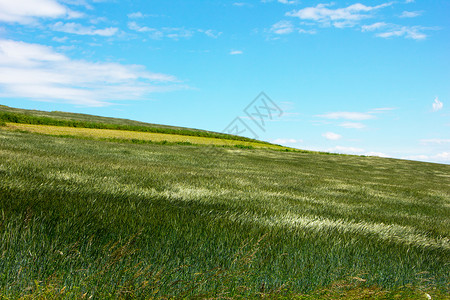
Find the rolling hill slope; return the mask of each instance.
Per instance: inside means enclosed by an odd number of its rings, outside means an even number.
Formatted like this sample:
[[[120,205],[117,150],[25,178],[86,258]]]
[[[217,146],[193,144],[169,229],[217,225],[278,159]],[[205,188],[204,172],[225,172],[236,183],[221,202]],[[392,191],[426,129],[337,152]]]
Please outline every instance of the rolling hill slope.
[[[66,127],[83,128],[122,130],[142,132],[160,133],[202,137],[253,142],[269,144],[269,143],[239,136],[203,130],[172,126],[147,123],[124,119],[110,118],[96,116],[83,114],[71,113],[54,111],[50,112],[12,108],[7,106],[0,105],[0,122],[7,122],[23,124],[42,125],[49,125]]]
[[[372,157],[348,156],[225,147],[209,147],[185,144],[118,143],[113,140],[84,139],[37,134],[0,127],[0,296],[15,298],[28,295],[47,297],[80,298],[209,297],[252,298],[265,296],[310,299],[321,298],[386,298],[423,299],[427,294],[442,299],[449,296],[450,252],[450,165],[445,165]]]

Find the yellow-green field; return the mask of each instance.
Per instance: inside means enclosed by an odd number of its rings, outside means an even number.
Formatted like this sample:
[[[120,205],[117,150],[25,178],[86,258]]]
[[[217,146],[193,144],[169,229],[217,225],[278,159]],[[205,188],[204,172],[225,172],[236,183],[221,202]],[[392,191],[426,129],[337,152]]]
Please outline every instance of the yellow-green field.
[[[121,130],[82,128],[56,126],[42,125],[36,125],[12,123],[7,123],[5,128],[11,130],[21,130],[36,133],[60,136],[70,136],[91,138],[98,139],[116,139],[137,140],[157,142],[161,142],[166,141],[171,143],[184,142],[199,145],[233,146],[237,145],[250,146],[254,148],[262,148],[278,150],[291,149],[281,146],[261,143],[232,140],[204,137],[169,134],[131,131]]]

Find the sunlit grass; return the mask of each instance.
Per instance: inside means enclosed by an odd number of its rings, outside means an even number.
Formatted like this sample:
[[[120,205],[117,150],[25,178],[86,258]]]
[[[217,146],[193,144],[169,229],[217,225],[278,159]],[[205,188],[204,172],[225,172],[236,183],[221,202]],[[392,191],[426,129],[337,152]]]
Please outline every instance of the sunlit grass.
[[[57,126],[77,128],[105,129],[112,130],[120,130],[180,135],[185,136],[192,136],[223,139],[228,140],[237,140],[241,141],[262,143],[269,144],[269,143],[256,140],[245,137],[234,135],[203,130],[181,127],[156,124],[147,123],[124,119],[108,118],[83,114],[59,112],[51,112],[19,109],[0,105],[0,124],[8,123]]]
[[[450,230],[450,166],[372,157],[336,156],[254,149],[216,148],[214,152],[207,146],[116,143],[99,140],[67,138],[7,130],[0,130],[0,297],[18,297],[107,298],[194,297],[211,298],[220,296],[234,298],[279,297],[305,299],[426,299],[426,293],[438,299],[448,296],[450,266],[449,234]]]
[[[158,142],[181,143],[187,143],[199,145],[239,146],[272,149],[279,150],[290,149],[285,147],[262,143],[251,142],[205,137],[179,135],[173,134],[155,133],[119,130],[80,128],[43,125],[36,125],[12,123],[7,123],[6,128],[13,130],[20,130],[43,134],[69,136],[94,138],[101,139],[115,139],[134,140]]]

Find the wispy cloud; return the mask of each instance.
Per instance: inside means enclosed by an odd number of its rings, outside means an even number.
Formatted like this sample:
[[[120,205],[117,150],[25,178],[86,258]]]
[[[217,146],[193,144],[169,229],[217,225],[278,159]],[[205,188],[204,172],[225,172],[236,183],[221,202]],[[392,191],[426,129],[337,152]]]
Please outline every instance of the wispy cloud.
[[[271,27],[270,31],[276,34],[288,34],[293,32],[294,31],[294,27],[292,22],[283,20],[278,22]]]
[[[382,152],[370,151],[369,152],[365,152],[361,155],[370,156],[382,157],[387,158],[391,156]]]
[[[403,11],[401,15],[400,14],[400,18],[413,18],[421,15],[423,13],[420,11]]]
[[[373,18],[377,16],[376,12],[385,7],[391,6],[394,2],[388,2],[373,6],[367,6],[360,3],[353,4],[346,7],[334,8],[334,4],[319,4],[315,6],[307,7],[298,10],[294,10],[286,13],[286,16],[295,17],[305,21],[310,21],[309,25],[332,26],[338,28],[355,27],[359,27],[362,32],[376,32],[376,36],[382,38],[404,37],[409,39],[420,40],[427,38],[426,31],[439,29],[434,27],[414,26],[409,26],[379,22],[374,22],[371,24],[361,24],[363,20]],[[417,11],[404,11],[400,17],[405,18],[410,18],[418,16],[423,12]],[[283,33],[289,30],[286,28],[286,31],[280,30]]]
[[[232,50],[228,53],[231,55],[239,55],[243,54],[243,51],[239,50]]]
[[[376,34],[376,36],[382,38],[403,37],[416,40],[422,40],[426,38],[427,38],[427,34],[426,34],[422,31],[429,29],[433,29],[420,26],[405,26],[393,25],[395,24],[391,25],[389,29],[383,32]]]
[[[432,108],[433,112],[435,112],[441,110],[443,108],[443,104],[439,99],[437,96],[434,100],[433,105],[432,103]]]
[[[130,21],[132,22],[128,22],[128,28],[135,31],[140,32],[149,32],[158,31],[157,29],[148,27],[146,26],[142,26],[138,25],[135,21]],[[162,33],[161,34],[162,36]]]
[[[116,63],[92,62],[81,60],[73,60],[47,46],[9,40],[0,40],[0,97],[33,99],[39,101],[63,102],[86,106],[103,106],[111,104],[110,101],[148,99],[150,93],[181,88],[176,78],[169,75],[148,72],[143,66],[135,65],[125,65]]]
[[[434,138],[436,139],[423,139],[419,141],[423,144],[445,144],[450,143],[450,139],[438,139]]]
[[[191,30],[187,30],[183,28],[160,28],[158,29],[145,26],[141,26],[133,21],[128,23],[128,28],[137,32],[148,33],[148,37],[152,39],[160,39],[165,37],[176,40],[183,39],[187,39],[192,37],[193,33]]]
[[[345,122],[338,125],[341,127],[355,129],[361,129],[367,127],[364,124],[355,122]]]
[[[273,139],[272,143],[281,145],[285,145],[301,143],[304,141],[300,139],[289,139],[279,138],[274,140]]]
[[[12,1],[4,0],[0,0],[0,21],[13,23],[26,24],[31,24],[35,22],[37,18],[75,18],[80,17],[84,14],[72,10],[54,0],[16,0]]]
[[[102,29],[97,29],[91,26],[87,27],[80,24],[71,22],[69,23],[57,22],[51,26],[51,29],[55,31],[68,33],[72,34],[83,35],[89,35],[108,36],[112,36],[116,34],[118,32],[118,28],[114,27],[110,27]]]
[[[439,161],[446,162],[450,162],[450,152],[442,152],[437,154],[433,157]]]
[[[371,156],[382,157],[386,158],[391,156],[387,154],[382,152],[372,151],[366,151],[365,149],[356,147],[346,146],[334,146],[336,147],[326,149],[327,152],[337,153],[344,154],[358,155]]]
[[[222,36],[222,32],[218,32],[214,30],[210,29],[206,30],[202,29],[198,29],[197,31],[204,34],[209,37],[216,39],[216,38],[220,37],[221,34]]]
[[[147,33],[149,38],[154,39],[158,39],[167,38],[175,40],[184,39],[188,39],[194,36],[195,33],[198,32],[203,34],[211,38],[217,38],[223,33],[210,29],[188,29],[177,27],[169,27],[155,28],[144,26],[139,25],[136,21],[131,21],[127,24],[129,29],[141,33]]]
[[[385,27],[387,24],[383,22],[377,22],[370,25],[365,25],[361,26],[361,31],[365,32],[368,31],[372,31]]]
[[[403,159],[414,160],[425,161],[429,161],[443,163],[449,163],[450,161],[450,152],[446,151],[438,153],[429,155],[422,154],[416,155],[411,155],[403,157]]]
[[[316,116],[328,119],[344,119],[358,121],[371,119],[375,118],[374,116],[368,113],[354,112],[333,112],[325,114]]]
[[[299,1],[297,0],[261,0],[261,2],[266,3],[273,2],[275,1],[279,3],[286,4],[290,5],[299,3]]]
[[[338,140],[342,138],[342,136],[338,134],[331,132],[327,132],[323,134],[322,135],[322,136],[329,140]]]
[[[250,7],[253,6],[249,3],[243,2],[235,2],[231,5],[238,7],[244,7],[248,6],[246,7]]]
[[[302,28],[295,26],[294,25],[291,21],[283,20],[276,23],[270,28],[269,32],[278,35],[284,35],[289,34],[294,32],[308,34],[314,34],[317,32],[314,30],[306,30]]]
[[[293,4],[297,4],[299,2],[295,0],[278,0],[279,3],[285,4],[289,4],[289,5]]]
[[[314,7],[308,7],[298,10],[294,10],[285,14],[289,17],[296,17],[302,20],[310,20],[325,25],[332,25],[336,27],[353,26],[357,24],[360,20],[371,17],[371,12],[375,11],[384,7],[390,6],[393,3],[386,3],[375,6],[368,6],[358,3],[346,7],[333,9],[331,4],[319,4]]]
[[[335,147],[327,149],[328,152],[334,152],[346,154],[360,154],[364,152],[365,150],[361,148],[354,147],[340,146],[335,146]]]
[[[134,12],[132,13],[131,13],[127,15],[129,19],[130,18],[141,18],[145,17],[144,13],[143,15],[142,12]]]

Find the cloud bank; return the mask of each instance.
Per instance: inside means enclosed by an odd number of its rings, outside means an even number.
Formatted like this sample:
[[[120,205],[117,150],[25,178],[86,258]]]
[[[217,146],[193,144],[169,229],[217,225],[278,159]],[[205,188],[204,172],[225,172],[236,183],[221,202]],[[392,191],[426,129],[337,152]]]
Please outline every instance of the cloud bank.
[[[104,62],[92,62],[81,60],[73,60],[66,56],[55,51],[51,47],[10,40],[0,40],[0,97],[23,98],[41,101],[60,102],[88,106],[104,106],[119,100],[141,100],[148,99],[150,93],[181,88],[177,79],[169,75],[149,72],[143,66]]]

